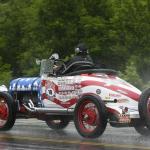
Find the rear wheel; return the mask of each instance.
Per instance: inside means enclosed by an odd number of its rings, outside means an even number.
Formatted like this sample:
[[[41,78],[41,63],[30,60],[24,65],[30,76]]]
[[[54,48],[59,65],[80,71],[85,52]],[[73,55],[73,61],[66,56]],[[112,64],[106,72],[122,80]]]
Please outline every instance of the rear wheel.
[[[0,131],[3,131],[8,130],[12,128],[15,122],[16,117],[15,112],[15,108],[12,97],[7,93],[3,92],[0,92]]]
[[[56,130],[61,129],[63,129],[68,126],[68,125],[70,121],[70,119],[65,116],[66,117],[62,116],[54,116],[56,117],[52,117],[46,120],[46,124],[52,129]]]
[[[75,112],[74,121],[76,128],[80,135],[87,138],[94,138],[98,137],[103,134],[103,133],[105,129],[107,124],[107,120],[106,109],[104,104],[100,98],[96,96],[88,95],[89,96],[85,96],[80,99],[75,108]]]
[[[142,123],[143,121],[144,123],[150,131],[150,88],[149,88],[145,90],[144,90],[141,95],[140,97],[139,104],[139,112]]]

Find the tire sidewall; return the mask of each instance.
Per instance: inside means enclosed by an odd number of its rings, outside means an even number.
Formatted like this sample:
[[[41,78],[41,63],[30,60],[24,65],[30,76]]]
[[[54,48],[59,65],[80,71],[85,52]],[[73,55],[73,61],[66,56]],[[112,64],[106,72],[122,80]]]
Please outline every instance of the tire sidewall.
[[[48,119],[46,119],[46,123],[48,126],[49,127],[52,129],[57,130],[63,129],[67,127],[70,121],[70,118],[68,118],[65,116],[54,116]],[[60,123],[58,123],[52,122],[55,120],[60,120]]]
[[[77,104],[76,105],[74,113],[74,123],[77,130],[81,136],[88,138],[96,138],[100,136],[104,131],[106,127],[107,123],[107,113],[106,108],[104,103],[101,99],[101,98],[95,95],[87,95],[85,96],[84,96],[79,99]],[[94,103],[97,108],[98,112],[100,116],[100,126],[96,127],[97,128],[93,131],[95,132],[87,133],[83,132],[82,128],[81,130],[80,127],[78,120],[78,110],[80,109],[80,105],[86,100],[90,100],[93,104]]]
[[[4,130],[8,130],[13,127],[14,123],[15,123],[16,115],[15,107],[12,96],[10,95],[8,94],[10,93],[4,92],[0,92],[0,97],[3,97],[5,99],[8,106],[9,113],[7,121],[2,128],[1,126],[0,128],[0,132],[2,130],[3,131]]]
[[[145,89],[142,93],[140,97],[138,108],[139,108],[139,113],[142,123],[143,121],[145,125],[146,123],[146,125],[150,130],[150,114],[148,114],[147,109],[147,105],[148,99],[150,95],[150,88],[146,89]]]

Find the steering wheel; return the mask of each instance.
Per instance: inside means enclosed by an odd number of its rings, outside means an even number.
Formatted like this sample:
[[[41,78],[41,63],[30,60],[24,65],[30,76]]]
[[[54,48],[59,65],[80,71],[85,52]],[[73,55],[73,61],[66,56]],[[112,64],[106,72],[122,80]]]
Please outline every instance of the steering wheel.
[[[60,59],[58,54],[56,53],[54,53],[48,58],[54,62],[54,66],[53,69],[54,69],[56,74],[59,73],[57,74],[62,74],[60,73],[64,71],[65,69],[66,71],[67,66],[66,68],[65,62],[61,59]]]
[[[66,65],[64,61],[62,59],[58,59],[54,61],[55,64],[59,63],[60,61],[61,65],[62,67],[63,65],[63,70],[67,69],[66,68]],[[60,64],[58,64],[58,65],[59,65]]]

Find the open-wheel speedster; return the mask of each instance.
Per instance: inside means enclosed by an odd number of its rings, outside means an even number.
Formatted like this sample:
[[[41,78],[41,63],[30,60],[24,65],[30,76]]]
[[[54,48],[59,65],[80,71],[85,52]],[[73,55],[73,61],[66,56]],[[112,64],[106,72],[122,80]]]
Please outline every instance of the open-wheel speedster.
[[[134,126],[138,130],[145,127],[145,125],[141,126],[139,123],[138,101],[141,93],[138,89],[133,86],[125,81],[121,79],[117,76],[116,71],[107,69],[97,69],[89,62],[77,62],[67,67],[63,64],[64,68],[61,74],[56,74],[53,65],[61,61],[59,59],[55,59],[56,57],[51,58],[53,59],[45,59],[40,61],[41,67],[41,71],[39,77],[18,78],[11,81],[10,85],[9,90],[10,95],[6,94],[0,94],[0,118],[3,122],[0,121],[0,130],[6,130],[10,129],[13,125],[16,118],[36,118],[45,121],[48,126],[53,129],[62,129],[66,127],[72,119],[74,120],[75,126],[80,135],[84,137],[91,138],[95,138],[100,136],[104,131],[108,122],[112,126],[117,127]]]

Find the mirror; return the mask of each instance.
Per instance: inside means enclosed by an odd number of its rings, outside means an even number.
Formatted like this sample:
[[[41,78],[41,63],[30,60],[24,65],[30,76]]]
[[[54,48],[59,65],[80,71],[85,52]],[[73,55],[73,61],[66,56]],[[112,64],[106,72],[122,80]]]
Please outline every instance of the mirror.
[[[55,60],[59,59],[59,57],[58,53],[53,53],[49,59],[54,59]]]
[[[41,64],[41,60],[36,58],[36,64],[39,65]]]
[[[6,86],[5,85],[1,85],[0,87],[0,91],[5,92],[9,91],[8,90]]]

